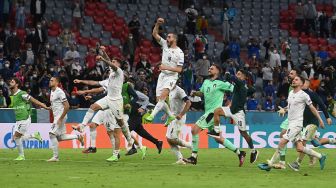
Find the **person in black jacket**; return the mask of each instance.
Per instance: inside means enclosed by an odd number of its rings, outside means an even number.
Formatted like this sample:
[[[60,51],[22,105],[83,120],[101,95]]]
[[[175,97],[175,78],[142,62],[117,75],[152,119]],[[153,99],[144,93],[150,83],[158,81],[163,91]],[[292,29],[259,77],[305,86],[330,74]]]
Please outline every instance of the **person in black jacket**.
[[[30,12],[33,17],[34,25],[36,25],[36,23],[41,21],[42,18],[45,13],[46,8],[46,4],[45,0],[31,0],[30,8]]]

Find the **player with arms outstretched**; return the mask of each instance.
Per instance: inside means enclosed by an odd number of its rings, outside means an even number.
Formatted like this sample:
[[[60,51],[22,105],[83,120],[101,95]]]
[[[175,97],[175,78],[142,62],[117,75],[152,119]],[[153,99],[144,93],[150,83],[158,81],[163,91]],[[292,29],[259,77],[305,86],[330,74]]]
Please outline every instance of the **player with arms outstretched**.
[[[32,103],[48,110],[50,109],[44,104],[32,97],[25,91],[20,90],[21,82],[18,78],[14,77],[15,78],[12,78],[9,84],[9,88],[11,92],[10,100],[11,98],[11,103],[10,107],[14,109],[16,123],[13,130],[13,134],[14,134],[13,138],[15,142],[18,149],[19,155],[15,160],[20,161],[25,160],[25,159],[22,140],[26,140],[32,138],[42,141],[42,139],[39,132],[34,133],[29,135],[26,135],[26,134],[28,127],[31,123],[31,104],[29,103]]]
[[[167,120],[165,123],[166,126],[175,119],[168,105],[165,101],[173,87],[175,86],[178,79],[178,73],[182,73],[182,68],[184,61],[184,54],[182,50],[177,46],[177,35],[172,33],[168,33],[166,41],[161,37],[158,32],[160,25],[164,23],[164,18],[158,18],[153,30],[152,35],[156,40],[162,47],[162,58],[160,68],[161,72],[158,79],[156,89],[157,103],[155,107],[150,116],[146,117],[146,121],[152,122],[157,113],[162,110],[168,115]]]

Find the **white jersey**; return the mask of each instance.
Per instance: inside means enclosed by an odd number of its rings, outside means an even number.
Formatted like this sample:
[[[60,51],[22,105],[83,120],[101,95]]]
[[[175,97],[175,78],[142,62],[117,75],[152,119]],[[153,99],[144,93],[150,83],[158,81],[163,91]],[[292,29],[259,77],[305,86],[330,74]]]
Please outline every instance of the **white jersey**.
[[[67,98],[64,92],[61,88],[57,87],[56,88],[54,91],[51,90],[50,98],[51,106],[53,113],[54,118],[56,117],[60,117],[62,114],[64,110],[64,107],[63,102],[67,101]]]
[[[301,90],[296,93],[295,93],[292,91],[294,90],[290,91],[288,98],[288,119],[289,123],[292,121],[303,121],[303,116],[306,105],[311,105],[312,103],[312,102],[308,94]]]
[[[104,88],[105,92],[107,92],[108,85],[109,81],[109,79],[105,79],[107,80],[103,80],[98,82],[100,86]]]
[[[107,95],[109,99],[114,101],[115,100],[119,100],[123,98],[122,95],[122,87],[124,79],[124,75],[122,69],[118,68],[115,72],[112,68],[110,68],[110,72],[111,72],[108,79]]]
[[[188,97],[183,89],[178,86],[177,85],[174,89],[169,92],[169,98],[170,108],[174,115],[177,115],[181,113],[185,105],[184,97],[185,99],[185,97],[189,98]]]
[[[179,47],[175,48],[169,48],[167,44],[167,41],[162,38],[161,37],[159,42],[162,47],[163,52],[162,53],[162,58],[161,63],[164,65],[172,67],[183,66],[184,60],[184,54],[182,50]],[[168,75],[173,75],[178,76],[178,73],[176,72],[165,70],[161,73]]]

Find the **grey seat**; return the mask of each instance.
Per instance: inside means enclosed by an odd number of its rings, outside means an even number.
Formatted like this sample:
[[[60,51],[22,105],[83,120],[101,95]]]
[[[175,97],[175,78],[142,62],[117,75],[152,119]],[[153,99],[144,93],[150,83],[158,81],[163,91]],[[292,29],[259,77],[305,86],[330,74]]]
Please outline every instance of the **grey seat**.
[[[96,38],[100,38],[101,36],[101,31],[97,31],[93,30],[91,33],[91,37]]]

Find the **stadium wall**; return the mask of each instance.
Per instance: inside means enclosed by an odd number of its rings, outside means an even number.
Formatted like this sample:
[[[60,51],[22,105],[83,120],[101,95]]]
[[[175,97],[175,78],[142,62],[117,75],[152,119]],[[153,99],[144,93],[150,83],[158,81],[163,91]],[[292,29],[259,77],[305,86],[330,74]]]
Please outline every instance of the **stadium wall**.
[[[251,135],[256,148],[276,148],[279,141],[280,128],[278,127],[285,118],[283,117],[279,117],[277,113],[273,112],[247,112],[247,123],[249,132]],[[34,140],[24,141],[24,148],[49,148],[50,145],[48,132],[50,128],[50,123],[51,118],[49,112],[45,110],[35,110],[34,115],[33,122],[29,128],[29,132],[39,131],[43,139],[42,144]],[[0,109],[0,148],[15,148],[15,144],[12,140],[12,128],[14,124],[14,114],[12,110],[8,109]],[[244,148],[248,148],[248,146],[244,139],[240,136],[238,128],[232,125],[229,119],[222,119],[221,128],[225,137],[230,139],[235,145]],[[161,140],[165,140],[166,127],[163,126],[160,120],[160,113],[154,121],[154,124],[148,124],[144,125],[147,130],[156,137]],[[189,112],[187,116],[187,125],[183,127],[180,136],[187,141],[191,141],[191,126],[202,114],[202,112]],[[78,132],[72,130],[71,125],[80,121],[84,116],[86,109],[81,109],[77,110],[71,110],[68,115],[67,133],[78,134]],[[97,148],[110,148],[111,146],[110,142],[103,126],[99,126],[97,130]],[[222,146],[218,144],[211,138],[207,137],[206,131],[203,131],[200,136],[200,148],[221,148]],[[336,119],[333,119],[333,126],[326,126],[326,129],[319,129],[317,135],[321,137],[325,137],[336,138],[336,129],[335,125]],[[65,148],[84,148],[75,140],[60,143],[60,147]],[[139,142],[151,148],[155,147],[153,144],[132,133],[138,137]],[[89,145],[89,129],[87,126],[84,132],[86,140],[85,141],[85,147]],[[332,145],[326,145],[325,148],[336,148]],[[125,140],[122,136],[122,146],[125,146]],[[167,142],[165,142],[164,147],[169,148]],[[288,147],[292,147],[291,143]]]

